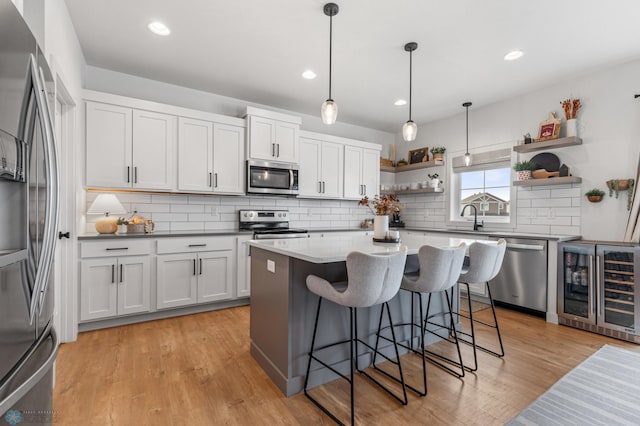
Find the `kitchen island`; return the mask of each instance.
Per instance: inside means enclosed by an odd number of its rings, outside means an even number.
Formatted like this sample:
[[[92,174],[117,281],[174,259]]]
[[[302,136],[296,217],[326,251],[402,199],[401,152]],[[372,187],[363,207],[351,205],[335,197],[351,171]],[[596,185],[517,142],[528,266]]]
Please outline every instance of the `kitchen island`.
[[[356,251],[372,254],[393,253],[399,250],[401,244],[374,243],[369,236],[342,236],[318,239],[251,240],[251,274],[252,284],[250,328],[251,354],[279,388],[288,396],[302,391],[305,377],[307,356],[311,343],[313,324],[318,298],[306,288],[306,276],[313,274],[331,281],[346,281],[347,277],[345,260],[348,253]],[[324,303],[320,316],[317,340],[319,346],[347,338],[349,332],[348,309],[331,303]],[[452,247],[464,242],[469,245],[474,239],[422,236],[408,236],[401,242],[408,247],[407,271],[418,270],[417,252],[422,245],[431,245],[437,247]],[[358,310],[358,335],[373,345],[381,307]],[[411,313],[410,294],[402,291],[389,302],[394,322],[409,322]],[[339,371],[348,372],[348,344],[330,349],[322,356]],[[334,380],[336,376],[328,370],[316,365],[309,384],[312,387]],[[371,359],[367,349],[360,346],[358,352],[359,365],[369,365]],[[406,343],[411,338],[409,326],[397,331],[398,340]],[[431,305],[431,313],[443,313],[443,303],[437,296]],[[391,346],[387,342],[385,349],[390,352]],[[454,296],[456,307],[458,298]]]

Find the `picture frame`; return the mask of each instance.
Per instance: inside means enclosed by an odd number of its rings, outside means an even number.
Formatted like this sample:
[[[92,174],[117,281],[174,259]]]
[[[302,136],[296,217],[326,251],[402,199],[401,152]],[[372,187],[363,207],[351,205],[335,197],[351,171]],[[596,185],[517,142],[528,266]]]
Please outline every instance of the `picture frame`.
[[[540,124],[539,135],[535,142],[540,142],[549,140],[558,139],[559,137],[562,119],[556,117],[554,112],[551,112],[547,120],[541,122]]]
[[[409,164],[414,164],[419,163],[426,162],[429,160],[428,149],[427,147],[423,147],[415,150],[410,150],[408,156],[409,160]]]

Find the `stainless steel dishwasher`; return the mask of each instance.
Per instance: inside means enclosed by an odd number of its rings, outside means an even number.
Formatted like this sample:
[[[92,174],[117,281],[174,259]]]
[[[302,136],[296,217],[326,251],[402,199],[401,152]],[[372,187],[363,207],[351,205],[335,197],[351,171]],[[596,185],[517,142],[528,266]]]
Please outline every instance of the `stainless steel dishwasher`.
[[[547,240],[537,239],[511,238],[504,238],[507,243],[502,269],[494,279],[490,281],[492,295],[494,300],[511,307],[520,308],[531,313],[544,314],[547,310],[547,269],[548,265],[547,254]],[[501,237],[490,237],[491,240],[497,240]]]

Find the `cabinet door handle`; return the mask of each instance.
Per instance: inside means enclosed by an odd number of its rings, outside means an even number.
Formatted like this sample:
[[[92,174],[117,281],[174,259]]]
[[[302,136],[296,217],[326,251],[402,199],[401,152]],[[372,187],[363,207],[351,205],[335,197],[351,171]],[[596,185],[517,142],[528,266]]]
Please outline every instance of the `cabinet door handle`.
[[[199,275],[202,275],[202,259],[199,259]]]
[[[195,277],[196,273],[196,260],[194,257],[193,262],[193,274]]]
[[[130,183],[130,166],[127,166],[127,183]]]
[[[123,264],[121,264],[119,265],[120,271],[120,277],[119,282],[122,283],[123,281]]]
[[[322,184],[322,193],[326,193],[326,182],[323,181]]]
[[[276,144],[277,148],[277,153],[276,157],[280,158],[278,157],[280,156],[279,154],[279,148],[280,144],[278,144],[280,143]]]
[[[219,174],[215,173],[214,174],[214,187],[217,188],[218,186],[218,179],[217,175]]]
[[[367,184],[363,185],[363,195],[366,195],[367,191],[367,189],[366,185]]]
[[[322,182],[320,181],[318,181],[318,193],[321,193],[322,191]]]
[[[208,186],[211,187],[213,186],[212,175],[212,173],[208,173]]]
[[[112,264],[111,267],[111,283],[115,283],[115,264]]]
[[[134,183],[138,184],[138,174],[137,169],[138,169],[136,165],[134,168]]]
[[[272,143],[272,157],[273,157],[277,156],[275,154],[275,143]]]

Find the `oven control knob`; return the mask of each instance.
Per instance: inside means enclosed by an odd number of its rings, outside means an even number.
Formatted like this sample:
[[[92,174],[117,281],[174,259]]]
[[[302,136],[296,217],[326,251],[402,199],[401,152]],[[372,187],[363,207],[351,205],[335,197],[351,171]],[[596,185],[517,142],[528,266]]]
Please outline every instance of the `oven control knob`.
[[[250,213],[245,213],[247,214],[249,218],[253,218],[254,214],[253,212],[248,212]]]

